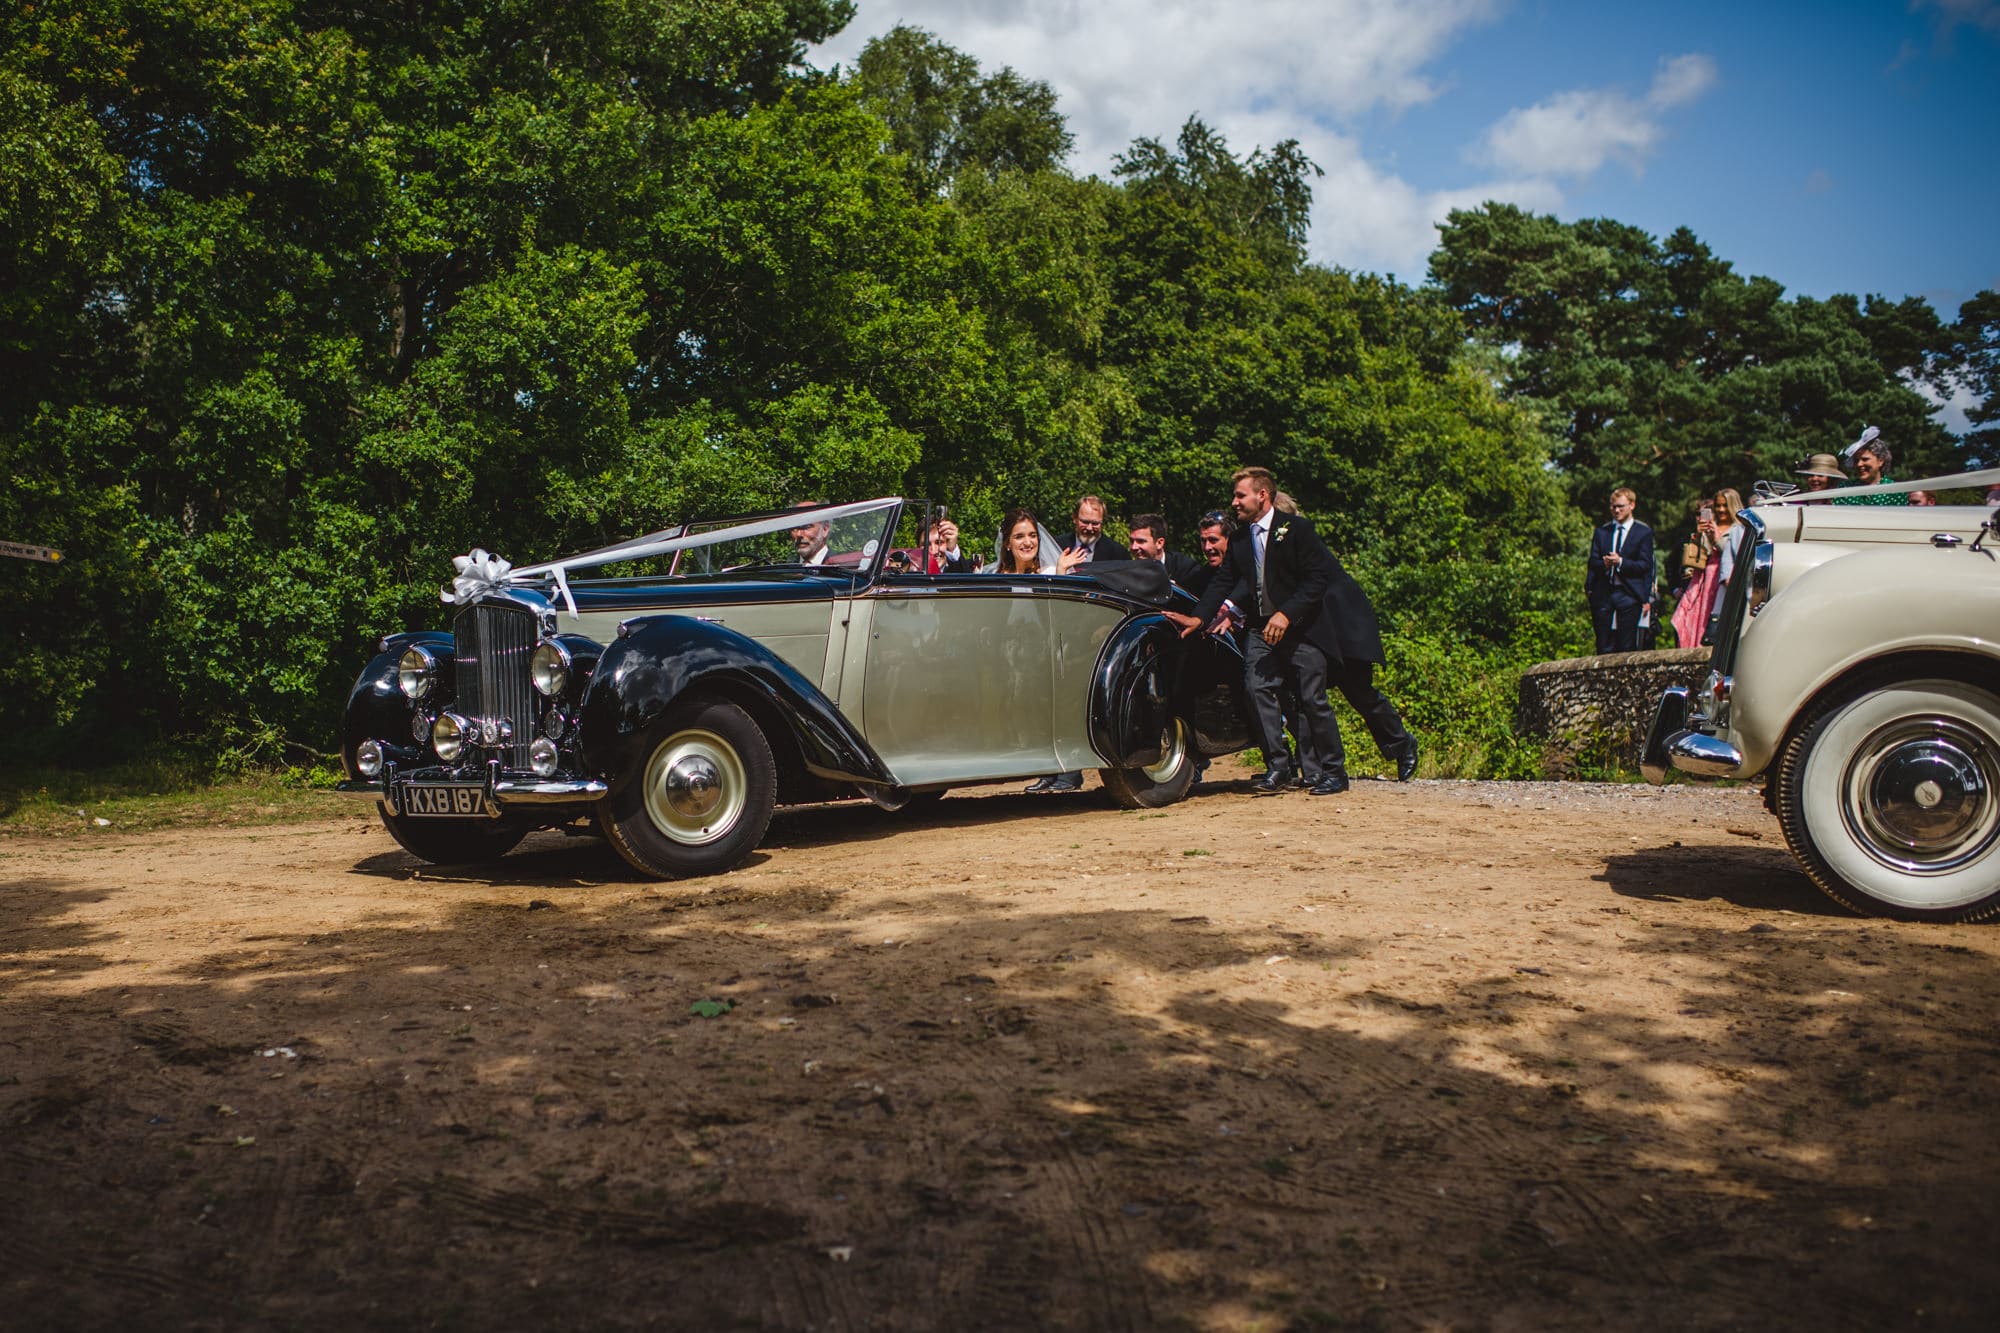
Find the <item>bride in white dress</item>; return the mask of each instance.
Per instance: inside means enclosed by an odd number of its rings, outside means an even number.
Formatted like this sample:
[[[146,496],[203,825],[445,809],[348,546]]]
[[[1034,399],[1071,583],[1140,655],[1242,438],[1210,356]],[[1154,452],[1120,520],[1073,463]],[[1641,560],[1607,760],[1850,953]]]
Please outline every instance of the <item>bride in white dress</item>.
[[[1025,507],[1007,511],[1001,524],[998,561],[987,572],[1006,574],[1020,573],[1069,574],[1088,557],[1085,550],[1061,550],[1053,537]]]

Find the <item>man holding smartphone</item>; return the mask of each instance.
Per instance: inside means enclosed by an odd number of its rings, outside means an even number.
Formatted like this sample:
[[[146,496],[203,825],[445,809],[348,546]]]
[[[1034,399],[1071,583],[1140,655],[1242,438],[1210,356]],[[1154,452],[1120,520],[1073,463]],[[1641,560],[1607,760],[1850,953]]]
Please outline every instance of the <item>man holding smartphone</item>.
[[[1611,520],[1595,529],[1587,568],[1585,591],[1593,619],[1597,654],[1636,650],[1642,611],[1651,607],[1654,589],[1654,540],[1651,528],[1635,518],[1636,493],[1622,486],[1610,494]]]

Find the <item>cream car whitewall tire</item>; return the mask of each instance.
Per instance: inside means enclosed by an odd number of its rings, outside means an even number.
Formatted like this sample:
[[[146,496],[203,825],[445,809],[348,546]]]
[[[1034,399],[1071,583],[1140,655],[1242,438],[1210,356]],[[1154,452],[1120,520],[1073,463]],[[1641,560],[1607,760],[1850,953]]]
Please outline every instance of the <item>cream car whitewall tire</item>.
[[[1878,681],[1836,697],[1800,728],[1781,752],[1772,776],[1777,813],[1791,849],[1823,892],[1857,911],[1928,920],[1977,920],[2000,912],[2000,693],[1980,683],[1942,677],[1905,681]]]

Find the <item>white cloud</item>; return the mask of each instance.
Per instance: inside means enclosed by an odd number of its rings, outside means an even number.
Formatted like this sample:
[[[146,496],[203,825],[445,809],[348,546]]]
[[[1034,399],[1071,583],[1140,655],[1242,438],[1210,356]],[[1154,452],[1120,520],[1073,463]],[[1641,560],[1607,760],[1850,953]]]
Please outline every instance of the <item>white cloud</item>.
[[[1474,161],[1531,177],[1588,177],[1610,160],[1622,161],[1636,173],[1665,133],[1658,114],[1699,98],[1718,77],[1713,59],[1699,53],[1663,59],[1647,95],[1636,99],[1612,89],[1562,91],[1530,107],[1513,110],[1490,128],[1473,154]]]
[[[867,40],[900,23],[924,28],[993,69],[1005,66],[1052,85],[1076,142],[1070,165],[1080,173],[1109,174],[1114,157],[1140,136],[1171,141],[1189,115],[1201,116],[1241,154],[1293,138],[1328,175],[1316,184],[1310,252],[1317,260],[1419,280],[1446,211],[1496,198],[1538,208],[1555,208],[1561,193],[1549,182],[1512,176],[1444,191],[1424,191],[1371,163],[1349,127],[1366,112],[1407,110],[1440,97],[1443,87],[1430,68],[1456,39],[1496,17],[1506,0],[1255,0],[1220,6],[1211,0],[860,0],[856,21],[813,55],[816,64],[852,63]]]
[[[1169,138],[1191,112],[1218,123],[1231,114],[1276,107],[1288,112],[1294,137],[1309,119],[1341,120],[1378,107],[1401,109],[1430,101],[1439,90],[1423,69],[1463,30],[1492,16],[1501,0],[1437,0],[1415,7],[1402,0],[1243,0],[1227,5],[1207,0],[860,0],[855,22],[814,54],[816,63],[851,62],[868,39],[902,23],[926,29],[994,70],[1005,65],[1054,87],[1076,140],[1075,167],[1083,172],[1107,172],[1112,158],[1138,136]]]
[[[1717,78],[1717,69],[1714,60],[1705,54],[1691,53],[1663,59],[1647,96],[1648,105],[1656,109],[1666,109],[1695,100],[1713,86]]]
[[[1425,279],[1428,257],[1438,243],[1437,227],[1454,208],[1472,208],[1492,199],[1539,211],[1553,211],[1563,203],[1560,190],[1548,181],[1529,179],[1496,179],[1445,190],[1422,190],[1369,162],[1356,141],[1336,134],[1302,136],[1302,147],[1327,173],[1317,184],[1309,252],[1323,262],[1393,274],[1407,283]]]

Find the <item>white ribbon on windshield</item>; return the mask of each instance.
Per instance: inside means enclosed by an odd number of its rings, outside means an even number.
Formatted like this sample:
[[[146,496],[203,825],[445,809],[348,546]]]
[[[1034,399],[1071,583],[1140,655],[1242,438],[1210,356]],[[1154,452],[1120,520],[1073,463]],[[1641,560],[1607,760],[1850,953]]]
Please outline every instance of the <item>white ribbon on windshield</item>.
[[[810,510],[802,510],[688,536],[686,525],[538,565],[515,568],[501,558],[476,547],[469,555],[453,557],[458,575],[450,586],[441,590],[441,600],[448,604],[467,604],[488,592],[552,580],[570,616],[578,614],[568,583],[568,572],[710,545],[788,531],[808,523],[829,522],[878,510],[899,503],[894,496]]]
[[[1826,503],[1852,497],[1909,493],[1917,490],[1932,491],[1962,488],[1975,488],[2000,485],[2000,468],[1989,468],[1971,472],[1905,482],[1879,483],[1873,485],[1841,487],[1818,492],[1798,491],[1769,500],[1758,501],[1759,505],[1807,503]]]

